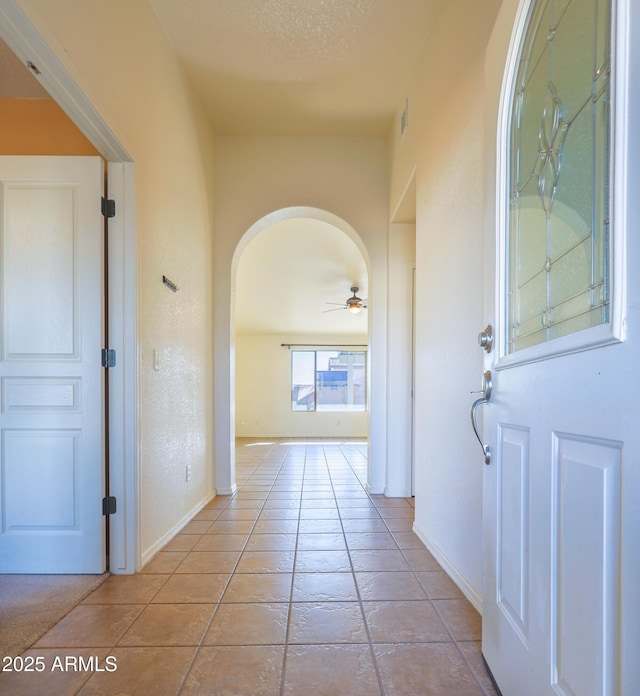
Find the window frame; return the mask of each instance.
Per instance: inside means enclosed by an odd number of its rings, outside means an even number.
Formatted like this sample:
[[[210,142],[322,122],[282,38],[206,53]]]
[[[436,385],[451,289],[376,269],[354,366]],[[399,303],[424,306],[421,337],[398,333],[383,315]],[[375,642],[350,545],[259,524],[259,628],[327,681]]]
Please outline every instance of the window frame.
[[[367,384],[368,351],[365,347],[358,350],[345,349],[339,346],[329,346],[320,348],[290,348],[290,382],[291,412],[296,413],[363,413],[367,412],[368,393]],[[321,408],[318,407],[319,374],[328,370],[318,370],[318,353],[336,353],[338,358],[340,354],[361,354],[363,358],[362,366],[363,370],[363,376],[362,385],[364,392],[362,404],[344,404],[345,408],[331,408],[332,404],[320,404]],[[301,385],[294,382],[295,356],[301,353],[313,353],[313,408],[295,408],[296,401],[293,396],[294,390]],[[353,386],[353,373],[350,381]],[[340,404],[333,404],[333,406],[340,406]]]
[[[626,4],[618,0],[612,0],[611,37],[611,61],[610,176],[611,183],[609,196],[610,216],[609,250],[610,272],[610,310],[608,322],[509,353],[507,340],[509,321],[507,302],[508,274],[507,252],[508,253],[510,153],[512,110],[520,51],[511,51],[505,69],[498,115],[496,177],[497,188],[496,203],[496,315],[498,319],[496,329],[497,354],[495,368],[499,370],[621,342],[626,338],[625,314],[626,310],[625,216],[626,178],[625,156],[627,139],[627,125],[624,116],[627,112],[628,92],[628,71],[625,58],[628,52],[626,33],[619,31],[622,21],[619,9]],[[521,44],[529,12],[535,0],[521,0],[516,19],[516,29],[511,40]]]

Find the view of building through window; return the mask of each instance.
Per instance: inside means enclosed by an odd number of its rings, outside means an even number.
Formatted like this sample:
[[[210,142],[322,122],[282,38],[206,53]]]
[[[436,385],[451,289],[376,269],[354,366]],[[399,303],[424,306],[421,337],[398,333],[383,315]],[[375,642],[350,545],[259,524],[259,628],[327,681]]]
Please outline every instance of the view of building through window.
[[[291,350],[292,396],[292,411],[364,411],[366,402],[366,351],[315,350]]]

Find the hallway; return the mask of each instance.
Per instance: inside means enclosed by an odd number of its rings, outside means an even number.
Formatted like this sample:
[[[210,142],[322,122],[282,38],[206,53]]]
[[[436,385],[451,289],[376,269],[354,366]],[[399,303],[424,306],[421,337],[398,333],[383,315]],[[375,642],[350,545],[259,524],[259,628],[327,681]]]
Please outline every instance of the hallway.
[[[15,694],[148,694],[328,695],[363,696],[383,695],[486,696],[496,694],[484,669],[480,652],[480,617],[411,530],[413,515],[412,499],[368,496],[363,487],[367,465],[365,440],[275,441],[241,440],[236,447],[238,494],[214,499],[137,576],[112,576],[24,654],[40,658],[45,670],[0,675],[0,692]],[[70,656],[99,659],[103,671],[77,671],[73,668],[53,669]]]

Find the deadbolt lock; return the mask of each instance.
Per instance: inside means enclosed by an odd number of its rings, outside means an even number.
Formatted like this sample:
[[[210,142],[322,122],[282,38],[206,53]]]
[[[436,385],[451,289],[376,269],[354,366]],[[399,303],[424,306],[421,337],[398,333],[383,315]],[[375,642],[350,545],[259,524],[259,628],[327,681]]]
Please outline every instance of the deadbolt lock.
[[[493,342],[493,329],[491,324],[488,324],[486,328],[478,335],[478,344],[488,353],[492,350]]]

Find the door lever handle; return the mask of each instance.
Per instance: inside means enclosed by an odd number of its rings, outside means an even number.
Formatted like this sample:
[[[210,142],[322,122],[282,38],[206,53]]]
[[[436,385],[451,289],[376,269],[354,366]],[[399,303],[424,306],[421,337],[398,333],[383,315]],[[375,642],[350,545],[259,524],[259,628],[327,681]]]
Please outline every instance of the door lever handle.
[[[492,391],[492,377],[490,371],[486,371],[483,375],[482,389],[481,392],[484,395],[473,402],[470,414],[472,426],[477,439],[482,449],[485,464],[488,465],[491,463],[491,451],[490,446],[483,443],[478,430],[476,420],[476,411],[479,406],[489,403]]]

